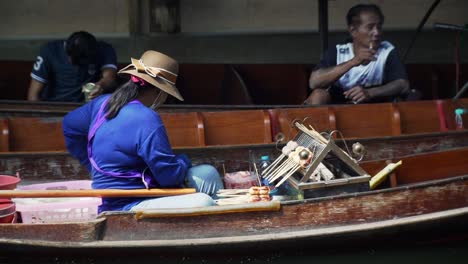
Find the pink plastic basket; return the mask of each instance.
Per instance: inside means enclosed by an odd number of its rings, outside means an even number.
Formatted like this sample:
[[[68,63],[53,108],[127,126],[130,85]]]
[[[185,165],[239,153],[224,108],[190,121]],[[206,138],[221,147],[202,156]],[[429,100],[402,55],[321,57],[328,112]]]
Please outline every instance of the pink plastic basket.
[[[69,222],[75,222],[91,220],[96,218],[97,214],[97,208],[101,203],[101,199],[92,197],[85,197],[81,198],[50,198],[28,199],[15,199],[16,206],[16,210],[20,212],[23,223],[46,223]],[[20,186],[19,189],[24,190],[68,190],[91,189],[91,181],[87,180],[80,181],[70,181],[28,185]]]

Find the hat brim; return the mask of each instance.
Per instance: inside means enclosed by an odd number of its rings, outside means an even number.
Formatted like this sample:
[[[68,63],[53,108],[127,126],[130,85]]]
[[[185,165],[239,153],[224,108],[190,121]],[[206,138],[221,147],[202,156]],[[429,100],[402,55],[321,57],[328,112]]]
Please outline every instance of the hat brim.
[[[128,69],[130,70],[120,71],[119,70],[118,74],[128,74],[136,76],[143,79],[144,80],[156,87],[180,100],[180,101],[184,101],[184,100],[177,88],[173,85],[159,78],[154,78],[145,73],[141,73],[134,69]]]

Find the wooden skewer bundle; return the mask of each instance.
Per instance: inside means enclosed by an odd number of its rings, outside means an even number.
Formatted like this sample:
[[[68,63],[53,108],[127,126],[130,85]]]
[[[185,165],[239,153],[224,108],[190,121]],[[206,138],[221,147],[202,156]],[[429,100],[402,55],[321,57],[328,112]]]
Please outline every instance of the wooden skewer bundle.
[[[310,129],[303,125],[299,123],[296,123],[297,128],[311,137],[316,140],[324,144],[328,144],[329,140],[328,140],[324,137],[311,126],[309,124]],[[341,149],[340,149],[344,154],[352,159],[352,158],[348,153]]]
[[[280,177],[284,177],[276,185],[277,188],[282,184],[297,171],[300,169],[303,169],[307,167],[313,159],[314,154],[307,148],[300,146],[295,149],[295,151],[291,153],[289,159],[290,161],[286,164],[284,170],[280,171],[273,177],[272,182],[276,181]]]
[[[328,144],[328,140],[324,137],[311,126],[310,127],[309,125],[310,129],[308,128],[304,125],[297,122],[296,124],[295,122],[296,127],[303,132],[308,135],[312,138],[324,144]]]
[[[223,189],[218,191],[217,195],[220,199],[216,200],[217,205],[225,205],[240,204],[256,202],[270,201],[271,199],[269,194],[270,190],[268,186],[262,186],[260,187],[254,186],[248,189]]]
[[[273,171],[265,178],[271,182],[275,181],[281,177],[284,178],[275,186],[277,187],[281,185],[284,181],[292,175],[298,170],[307,166],[308,166],[314,155],[309,149],[302,146],[298,146],[295,150],[290,153],[289,154],[287,159],[273,170]]]
[[[290,153],[296,149],[298,145],[297,142],[293,141],[289,141],[282,149],[282,154],[262,172],[262,175],[266,178],[264,179],[268,179],[268,173],[275,169],[281,162],[284,158],[287,158]]]

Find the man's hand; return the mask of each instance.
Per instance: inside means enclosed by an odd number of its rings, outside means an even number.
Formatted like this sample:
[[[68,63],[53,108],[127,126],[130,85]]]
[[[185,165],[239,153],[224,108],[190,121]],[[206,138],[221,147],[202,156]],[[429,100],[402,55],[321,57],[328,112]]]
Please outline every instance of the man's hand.
[[[343,95],[344,95],[346,99],[348,99],[354,103],[361,103],[369,101],[371,99],[371,95],[370,95],[368,90],[365,89],[361,86],[356,86],[344,92]]]
[[[365,65],[372,61],[374,61],[376,60],[375,53],[376,55],[376,51],[372,49],[366,48],[362,48],[358,50],[357,51],[355,55],[352,60],[354,66],[363,65]]]
[[[99,85],[95,85],[95,88],[90,92],[88,96],[89,100],[91,100],[99,96],[103,93],[103,90],[101,86]]]

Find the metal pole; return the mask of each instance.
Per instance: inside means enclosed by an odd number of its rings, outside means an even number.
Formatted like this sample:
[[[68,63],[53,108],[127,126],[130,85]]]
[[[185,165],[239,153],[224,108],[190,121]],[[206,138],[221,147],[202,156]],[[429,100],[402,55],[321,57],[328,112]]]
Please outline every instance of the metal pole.
[[[468,91],[468,82],[466,82],[462,88],[455,96],[453,99],[458,99],[462,94],[463,96],[463,94],[467,89]]]
[[[402,62],[405,63],[408,55],[410,52],[417,38],[423,27],[432,13],[436,7],[440,2],[440,0],[435,0],[428,10],[425,14],[423,18],[420,22],[415,33],[412,38],[410,43],[406,50],[404,55],[403,56]]]
[[[319,34],[321,42],[321,47],[322,55],[328,47],[328,0],[318,0],[318,8],[319,12],[318,16],[319,20]]]

